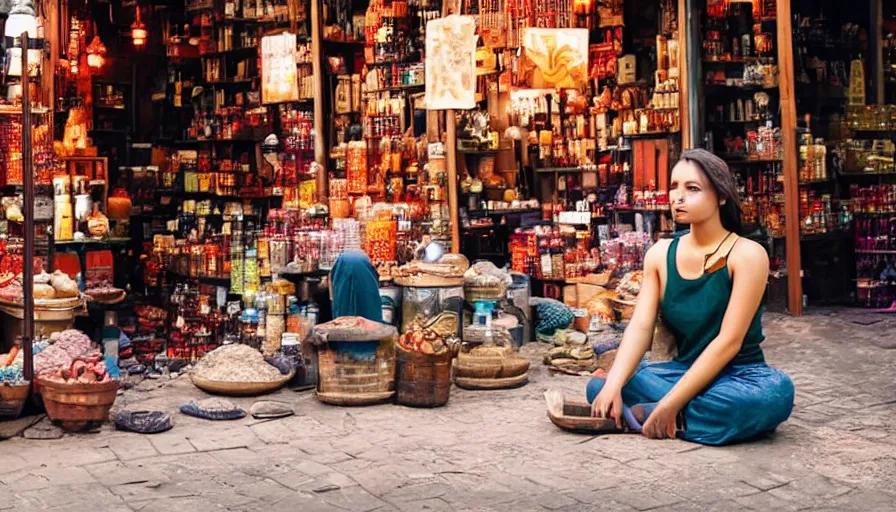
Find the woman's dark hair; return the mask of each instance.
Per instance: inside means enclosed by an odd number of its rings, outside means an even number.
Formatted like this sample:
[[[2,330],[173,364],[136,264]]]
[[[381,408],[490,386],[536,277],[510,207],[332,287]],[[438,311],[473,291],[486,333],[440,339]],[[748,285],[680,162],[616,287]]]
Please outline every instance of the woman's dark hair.
[[[685,150],[681,155],[680,161],[685,161],[693,164],[701,170],[706,177],[717,194],[720,200],[725,200],[725,204],[720,206],[720,212],[721,222],[724,228],[740,236],[743,230],[742,221],[742,208],[734,177],[725,161],[707,150],[700,148]]]

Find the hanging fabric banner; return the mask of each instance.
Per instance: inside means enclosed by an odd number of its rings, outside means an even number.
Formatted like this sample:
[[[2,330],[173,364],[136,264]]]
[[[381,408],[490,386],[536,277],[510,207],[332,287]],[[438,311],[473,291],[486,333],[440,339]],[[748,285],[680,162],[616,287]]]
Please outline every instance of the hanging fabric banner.
[[[262,103],[267,104],[300,100],[297,76],[296,52],[297,44],[297,35],[285,32],[277,35],[262,37],[262,68],[261,72],[262,80]]]
[[[426,52],[425,67],[426,105],[428,110],[470,109],[475,107],[475,58],[477,39],[474,17],[466,16],[452,15],[444,18],[429,21],[426,26]]]
[[[533,88],[580,88],[585,86],[588,80],[588,66],[589,46],[587,29],[564,29],[528,28],[523,31],[522,46],[521,73],[526,83]]]

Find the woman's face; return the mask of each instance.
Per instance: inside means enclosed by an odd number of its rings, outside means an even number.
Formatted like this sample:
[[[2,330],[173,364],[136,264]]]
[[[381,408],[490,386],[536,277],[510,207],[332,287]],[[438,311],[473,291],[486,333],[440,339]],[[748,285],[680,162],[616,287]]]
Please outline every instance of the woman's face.
[[[718,195],[713,188],[703,172],[696,164],[688,161],[679,161],[672,170],[669,195],[674,221],[680,224],[699,224],[719,214],[720,203]]]

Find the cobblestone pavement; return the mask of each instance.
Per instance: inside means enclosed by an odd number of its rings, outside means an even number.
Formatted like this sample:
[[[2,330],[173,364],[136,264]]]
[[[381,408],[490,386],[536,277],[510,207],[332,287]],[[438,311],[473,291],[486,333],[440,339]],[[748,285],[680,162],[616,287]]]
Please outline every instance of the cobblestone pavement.
[[[891,480],[896,471],[896,350],[881,348],[896,342],[896,320],[880,315],[874,325],[863,325],[871,315],[844,313],[838,316],[819,314],[798,319],[769,315],[766,322],[768,360],[791,374],[798,390],[793,417],[774,434],[753,443],[720,448],[703,447],[679,441],[650,441],[635,435],[592,437],[561,432],[547,420],[542,394],[551,387],[582,393],[587,379],[549,374],[537,361],[545,346],[527,345],[523,351],[533,359],[530,384],[518,390],[488,392],[453,390],[450,402],[444,409],[422,410],[389,405],[361,408],[343,408],[321,405],[310,392],[280,391],[275,398],[293,403],[298,415],[273,421],[208,422],[174,413],[175,429],[153,437],[117,432],[106,426],[100,434],[69,435],[53,442],[17,438],[0,443],[0,510],[188,510],[192,511],[353,510],[704,510],[893,510],[896,492]],[[119,405],[175,411],[179,404],[201,395],[185,378],[166,381],[147,381],[119,397]],[[237,399],[247,409],[252,399]]]

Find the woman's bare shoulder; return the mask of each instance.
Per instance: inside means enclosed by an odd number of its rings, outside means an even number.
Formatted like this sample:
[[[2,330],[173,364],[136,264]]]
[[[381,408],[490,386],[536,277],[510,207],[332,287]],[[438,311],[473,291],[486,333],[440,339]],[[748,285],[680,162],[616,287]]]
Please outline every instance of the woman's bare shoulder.
[[[735,272],[738,268],[742,268],[750,272],[754,272],[767,274],[769,267],[769,258],[766,249],[760,244],[752,240],[740,236],[732,249],[729,259],[729,264]]]
[[[664,264],[667,253],[671,244],[672,239],[659,239],[649,248],[645,256],[645,267],[654,265],[658,266]]]

